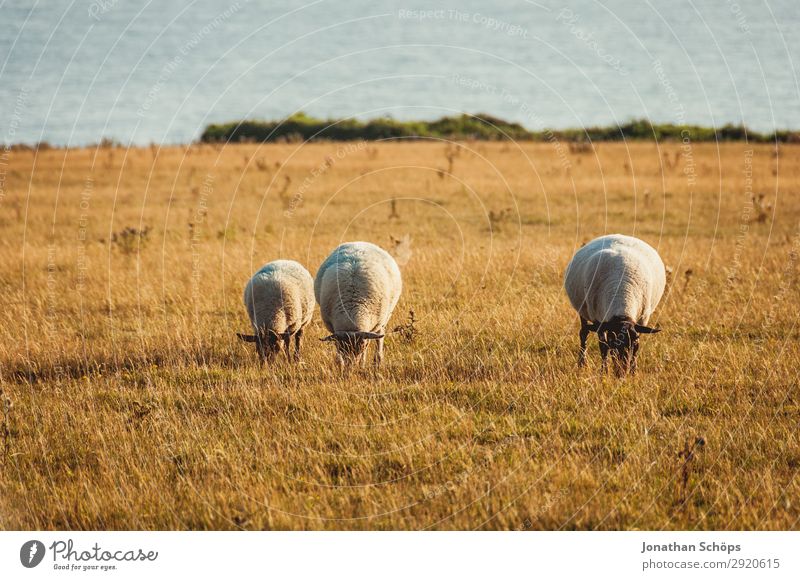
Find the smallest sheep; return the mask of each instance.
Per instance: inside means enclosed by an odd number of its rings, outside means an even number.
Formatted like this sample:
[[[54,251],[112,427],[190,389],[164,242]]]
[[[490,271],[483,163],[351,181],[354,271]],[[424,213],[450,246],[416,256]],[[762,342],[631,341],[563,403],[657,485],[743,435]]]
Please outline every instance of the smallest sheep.
[[[299,360],[301,339],[304,327],[311,321],[314,307],[314,294],[313,279],[307,270],[299,263],[289,260],[277,260],[264,265],[247,283],[244,293],[244,303],[254,331],[253,335],[237,334],[242,341],[255,343],[259,357],[264,362],[272,362],[280,349],[280,343],[283,342],[287,358],[291,360],[290,351],[290,338],[295,336],[295,347],[294,360]]]

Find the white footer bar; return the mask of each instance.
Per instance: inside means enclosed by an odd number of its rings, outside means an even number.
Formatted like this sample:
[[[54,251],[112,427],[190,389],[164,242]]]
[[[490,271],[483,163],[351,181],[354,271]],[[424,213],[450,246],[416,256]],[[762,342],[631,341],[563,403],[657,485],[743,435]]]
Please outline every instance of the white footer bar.
[[[207,577],[248,578],[379,579],[464,578],[546,578],[560,575],[592,577],[612,575],[616,578],[800,578],[800,532],[1,532],[0,537],[0,578],[203,578]]]

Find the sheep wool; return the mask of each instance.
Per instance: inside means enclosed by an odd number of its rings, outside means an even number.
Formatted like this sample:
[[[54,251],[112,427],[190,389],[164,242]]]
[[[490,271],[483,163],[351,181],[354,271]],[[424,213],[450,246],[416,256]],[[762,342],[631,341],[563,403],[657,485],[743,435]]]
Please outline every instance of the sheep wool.
[[[383,333],[402,292],[402,282],[399,267],[391,255],[376,245],[366,242],[348,242],[337,247],[319,268],[314,283],[314,293],[320,308],[323,323],[330,332],[357,331]]]
[[[665,267],[656,250],[642,240],[630,236],[615,234],[600,237],[588,243],[576,252],[565,272],[564,284],[566,292],[573,307],[584,320],[600,323],[615,319],[627,319],[642,325],[646,325],[662,297],[665,289],[666,279]]]
[[[255,333],[270,330],[280,335],[297,333],[310,322],[313,314],[314,304],[313,279],[307,270],[299,263],[289,260],[277,260],[267,264],[254,274],[246,286],[244,292],[244,303]]]

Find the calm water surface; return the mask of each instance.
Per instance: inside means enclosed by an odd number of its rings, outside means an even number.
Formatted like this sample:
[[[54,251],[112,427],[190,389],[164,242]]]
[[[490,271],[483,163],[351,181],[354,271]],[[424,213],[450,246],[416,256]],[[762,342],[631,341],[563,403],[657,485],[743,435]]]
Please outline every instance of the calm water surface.
[[[635,118],[714,125],[743,122],[755,129],[800,128],[800,35],[800,5],[796,0],[712,1],[582,0],[417,2],[317,1],[307,3],[258,0],[149,2],[126,0],[56,2],[12,0],[0,3],[0,137],[4,141],[81,145],[107,138],[139,144],[185,142],[196,138],[207,123],[245,118],[279,118],[300,110],[319,116],[430,118],[462,112],[483,112],[518,121],[533,129],[612,124]]]

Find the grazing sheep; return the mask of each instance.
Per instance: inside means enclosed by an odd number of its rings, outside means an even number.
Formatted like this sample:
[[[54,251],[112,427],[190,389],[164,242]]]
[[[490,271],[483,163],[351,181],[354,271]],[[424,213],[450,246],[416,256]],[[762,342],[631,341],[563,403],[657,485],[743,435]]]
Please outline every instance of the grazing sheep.
[[[290,338],[295,336],[295,347],[294,360],[299,360],[301,339],[304,327],[311,321],[314,305],[313,280],[308,271],[299,263],[289,260],[277,260],[267,264],[254,274],[245,287],[244,302],[254,331],[252,335],[237,334],[243,341],[255,343],[259,357],[263,362],[272,361],[280,349],[280,342],[283,342],[287,358],[291,360],[290,353]]]
[[[618,375],[635,372],[640,334],[656,333],[660,331],[646,326],[664,292],[666,280],[665,267],[656,250],[641,240],[628,236],[616,234],[600,237],[588,243],[576,252],[566,269],[564,280],[564,287],[572,305],[581,318],[579,366],[585,365],[586,341],[590,332],[597,332],[599,340],[604,372],[606,368],[607,356],[610,350]]]
[[[376,245],[366,242],[350,242],[338,246],[319,268],[314,283],[314,293],[320,308],[322,319],[327,329],[332,333],[323,341],[335,341],[337,349],[337,360],[341,368],[350,363],[363,362],[367,340],[377,340],[377,347],[374,361],[377,366],[382,362],[384,335],[389,319],[400,297],[402,289],[401,275],[397,263],[388,253]]]

